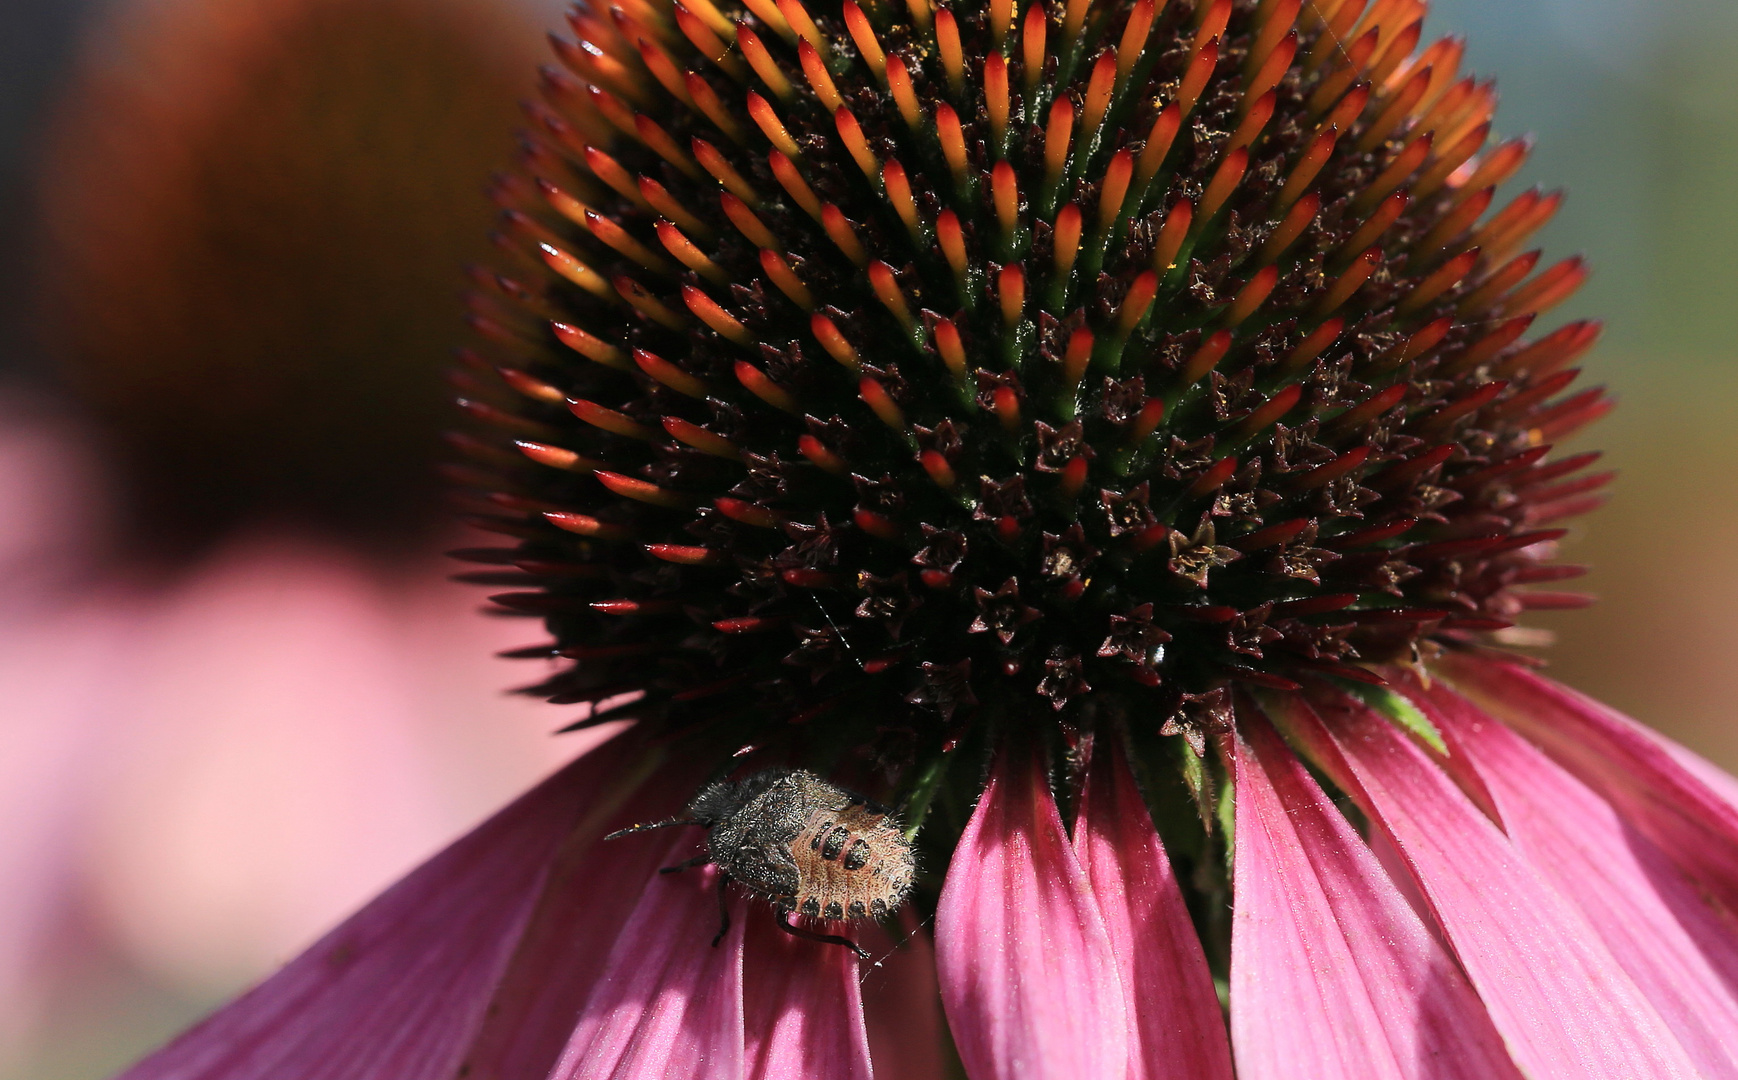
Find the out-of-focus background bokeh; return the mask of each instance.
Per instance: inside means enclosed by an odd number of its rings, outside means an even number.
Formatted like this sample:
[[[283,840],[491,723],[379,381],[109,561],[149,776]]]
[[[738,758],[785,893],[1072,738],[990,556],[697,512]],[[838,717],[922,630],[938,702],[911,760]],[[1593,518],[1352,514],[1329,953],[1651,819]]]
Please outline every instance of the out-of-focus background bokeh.
[[[337,919],[573,753],[573,741],[549,734],[571,716],[503,689],[538,677],[493,655],[543,637],[533,624],[479,616],[479,590],[448,582],[443,549],[475,541],[445,515],[431,471],[449,406],[442,371],[461,337],[462,264],[489,257],[489,175],[507,162],[559,0],[7,0],[0,38],[0,845],[0,1078],[105,1077],[295,953]]]
[[[500,692],[535,675],[490,655],[537,639],[535,626],[478,616],[476,590],[446,582],[440,550],[468,540],[443,520],[428,470],[442,416],[441,363],[460,334],[458,265],[486,255],[488,173],[508,160],[546,28],[559,25],[561,0],[7,0],[0,74],[0,1080],[104,1077],[280,962],[377,889],[568,755],[558,710]],[[1621,408],[1582,439],[1622,472],[1612,504],[1578,525],[1567,554],[1592,564],[1598,607],[1535,620],[1557,632],[1552,671],[1738,770],[1738,620],[1738,192],[1738,5],[1718,0],[1436,0],[1433,30],[1468,36],[1468,68],[1500,80],[1499,134],[1536,133],[1533,160],[1512,186],[1569,187],[1568,204],[1542,237],[1549,254],[1586,253],[1596,276],[1553,320],[1604,317],[1608,332],[1585,367],[1619,393]]]

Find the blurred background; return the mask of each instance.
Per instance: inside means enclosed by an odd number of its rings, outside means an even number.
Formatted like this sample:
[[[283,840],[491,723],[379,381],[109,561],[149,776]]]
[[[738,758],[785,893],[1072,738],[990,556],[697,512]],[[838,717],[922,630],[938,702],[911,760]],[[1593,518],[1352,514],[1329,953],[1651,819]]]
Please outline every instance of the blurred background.
[[[0,1079],[79,1080],[107,1075],[282,961],[358,903],[572,752],[549,734],[565,717],[500,690],[536,675],[491,654],[538,639],[534,625],[477,616],[478,591],[446,582],[440,550],[469,541],[443,521],[428,473],[443,412],[439,369],[458,337],[459,264],[487,255],[487,176],[511,157],[518,110],[561,0],[7,0],[0,75],[0,747]],[[1553,320],[1600,316],[1608,330],[1587,371],[1616,390],[1622,407],[1582,440],[1622,473],[1611,504],[1578,525],[1565,554],[1592,564],[1596,608],[1536,620],[1557,632],[1551,671],[1738,770],[1738,621],[1738,275],[1738,91],[1728,59],[1738,47],[1738,4],[1717,0],[1436,0],[1432,29],[1468,36],[1468,68],[1500,81],[1499,134],[1536,133],[1532,162],[1513,186],[1569,187],[1571,198],[1542,238],[1550,255],[1587,254],[1596,276]]]
[[[449,397],[440,373],[461,335],[462,264],[489,256],[489,174],[506,163],[558,0],[7,0],[0,44],[0,750],[0,1078],[105,1077],[298,951],[337,919],[573,753],[574,741],[549,735],[570,716],[504,690],[539,674],[493,655],[541,639],[537,626],[478,615],[479,589],[450,583],[443,549],[472,542],[443,515],[431,473]]]

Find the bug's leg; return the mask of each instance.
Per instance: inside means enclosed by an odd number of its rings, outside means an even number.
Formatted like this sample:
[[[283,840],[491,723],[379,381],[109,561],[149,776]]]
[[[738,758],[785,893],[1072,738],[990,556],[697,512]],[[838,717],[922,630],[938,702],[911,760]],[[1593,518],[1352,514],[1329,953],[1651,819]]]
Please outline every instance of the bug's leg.
[[[718,876],[718,886],[717,891],[721,920],[720,927],[712,942],[712,946],[716,948],[729,930],[731,920],[726,892],[726,886],[729,880],[728,875],[721,872]]]
[[[664,874],[676,873],[687,869],[710,864],[713,860],[709,854],[703,854],[692,858],[676,865],[660,868],[659,873]]]
[[[661,821],[633,825],[608,834],[602,839],[609,840],[636,833],[662,828],[692,825],[702,825],[706,823],[694,819],[678,818],[674,818]]]
[[[790,923],[782,912],[777,918],[778,926],[787,933],[796,937],[821,943],[840,945],[854,951],[860,959],[868,960],[871,955],[856,943],[842,936],[822,934]]]

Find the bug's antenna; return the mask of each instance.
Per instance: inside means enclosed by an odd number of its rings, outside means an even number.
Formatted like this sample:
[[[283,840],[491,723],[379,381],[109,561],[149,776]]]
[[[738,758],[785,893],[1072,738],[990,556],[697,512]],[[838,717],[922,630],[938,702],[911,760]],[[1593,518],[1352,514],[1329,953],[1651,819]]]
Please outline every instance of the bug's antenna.
[[[859,668],[866,670],[865,664],[857,655],[843,631],[834,620],[817,595],[809,594],[811,598],[829,625],[838,636],[840,642]]]
[[[935,916],[931,915],[914,922],[908,922],[899,926],[902,933],[886,952],[861,969],[858,980],[861,987],[877,969],[882,969],[888,960],[892,959],[895,954],[909,942],[916,932],[933,924]],[[883,923],[884,928],[888,925]]]
[[[636,833],[662,828],[691,825],[703,825],[707,823],[693,819],[683,818],[672,818],[656,822],[634,825],[618,830],[606,835],[603,839],[609,840]]]
[[[1316,15],[1323,23],[1323,33],[1327,34],[1332,40],[1335,50],[1340,57],[1349,61],[1350,57],[1343,42],[1338,35],[1334,33],[1331,23],[1322,14],[1318,0],[1308,0],[1307,7],[1314,9]]]

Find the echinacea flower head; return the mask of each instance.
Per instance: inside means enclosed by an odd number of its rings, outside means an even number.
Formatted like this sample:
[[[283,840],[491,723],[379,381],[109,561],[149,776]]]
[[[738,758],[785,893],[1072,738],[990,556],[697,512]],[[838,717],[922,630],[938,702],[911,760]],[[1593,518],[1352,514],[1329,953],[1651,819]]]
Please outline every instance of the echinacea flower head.
[[[1554,545],[1608,477],[1553,446],[1609,408],[1602,392],[1571,387],[1598,325],[1533,326],[1585,278],[1579,259],[1545,265],[1526,245],[1562,199],[1533,190],[1497,203],[1529,144],[1490,142],[1494,90],[1458,72],[1462,43],[1424,38],[1422,0],[989,0],[985,3],[639,0],[573,11],[515,173],[502,181],[501,269],[476,275],[458,476],[474,523],[511,541],[465,551],[503,609],[541,618],[551,637],[520,652],[552,666],[534,688],[613,737],[389,893],[273,980],[140,1068],[139,1076],[310,1075],[341,1059],[352,1076],[935,1076],[947,1067],[930,1003],[938,996],[957,1060],[969,1077],[1738,1077],[1738,783],[1501,651],[1525,611],[1579,605]],[[888,919],[845,903],[889,871],[864,839],[896,826],[916,847],[914,883]],[[752,803],[790,777],[811,774],[844,801]],[[780,934],[780,925],[885,957],[860,983],[850,950]]]

